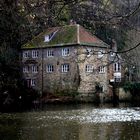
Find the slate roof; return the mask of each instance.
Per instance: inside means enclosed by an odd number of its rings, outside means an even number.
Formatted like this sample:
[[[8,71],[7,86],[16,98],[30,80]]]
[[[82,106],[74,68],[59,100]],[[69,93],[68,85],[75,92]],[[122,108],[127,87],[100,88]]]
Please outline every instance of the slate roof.
[[[73,25],[69,25],[61,27],[55,27],[49,28],[35,37],[29,42],[25,44],[20,48],[25,49],[39,48],[52,47],[63,46],[74,45],[78,45],[95,46],[104,47],[108,47],[108,44],[107,44],[98,38],[94,35],[93,35],[81,26],[77,24]],[[49,42],[45,42],[45,36],[50,36],[48,35],[53,35],[50,41]]]

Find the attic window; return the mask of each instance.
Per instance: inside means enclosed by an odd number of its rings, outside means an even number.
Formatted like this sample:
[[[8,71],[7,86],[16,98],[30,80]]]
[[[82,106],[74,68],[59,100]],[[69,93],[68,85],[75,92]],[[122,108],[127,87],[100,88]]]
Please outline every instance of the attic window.
[[[56,33],[57,31],[53,32],[48,35],[45,35],[44,42],[48,42],[52,40],[52,39]]]
[[[45,35],[45,39],[44,42],[49,42],[50,40],[49,35]]]

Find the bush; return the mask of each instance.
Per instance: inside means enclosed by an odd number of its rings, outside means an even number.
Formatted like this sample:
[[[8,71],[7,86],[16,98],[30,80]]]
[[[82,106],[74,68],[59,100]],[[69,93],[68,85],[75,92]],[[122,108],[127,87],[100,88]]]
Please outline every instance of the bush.
[[[138,83],[134,82],[136,83],[128,82],[126,83],[125,83],[123,87],[125,91],[130,91],[131,93],[131,94],[135,95],[139,95],[140,91],[140,83]]]

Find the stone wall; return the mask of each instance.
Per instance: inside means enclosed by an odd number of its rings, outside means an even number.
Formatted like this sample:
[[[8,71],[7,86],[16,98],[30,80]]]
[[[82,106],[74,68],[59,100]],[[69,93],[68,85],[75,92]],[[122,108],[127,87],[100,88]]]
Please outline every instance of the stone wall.
[[[78,92],[82,94],[83,93],[95,93],[96,89],[95,88],[96,84],[101,84],[99,85],[103,86],[103,91],[105,94],[109,93],[108,84],[109,86],[108,79],[108,72],[107,67],[108,61],[107,54],[104,54],[102,57],[98,58],[98,52],[101,50],[106,51],[105,48],[80,46],[68,46],[64,48],[69,48],[71,53],[67,56],[62,56],[62,49],[65,47],[55,47],[49,48],[39,49],[39,57],[34,59],[33,58],[23,59],[22,62],[24,65],[28,65],[30,66],[36,64],[39,68],[38,73],[32,73],[30,70],[29,73],[24,73],[23,76],[24,79],[35,79],[36,81],[36,85],[32,88],[34,88],[40,92],[49,93],[60,93],[65,91],[68,92]],[[69,64],[69,71],[67,72],[62,72],[62,68],[60,67],[64,64]],[[54,70],[50,73],[46,71],[46,67],[49,63],[50,64],[54,66]],[[86,65],[93,65],[93,71],[91,72],[86,72]],[[50,57],[47,56],[47,50],[51,50],[50,49],[54,51],[54,56]],[[99,72],[99,66],[105,66],[104,68],[105,72]],[[31,55],[31,50],[29,50]],[[33,64],[30,62],[34,62]]]
[[[130,92],[128,90],[126,93],[126,90],[125,92],[123,88],[119,88],[119,100],[122,101],[130,101],[132,98],[132,96]]]
[[[28,58],[24,58],[22,55],[22,61],[21,68],[23,79],[27,81],[27,80],[32,79],[36,80],[35,81],[35,86],[32,87],[38,91],[41,91],[42,89],[42,50],[40,49],[33,49],[36,50],[39,52],[38,57],[39,58],[32,58],[32,49],[28,49],[30,50],[23,50],[22,53],[23,55],[23,52],[27,51],[29,52],[29,56]],[[38,71],[37,73],[33,73],[31,68],[33,65],[38,66]],[[29,72],[26,72],[28,73],[23,72],[23,67],[25,66],[29,66]]]
[[[53,93],[67,91],[76,91],[78,86],[79,80],[79,74],[76,60],[76,56],[75,51],[76,51],[75,47],[69,46],[71,47],[67,47],[70,49],[70,53],[69,56],[62,56],[62,48],[64,47],[58,48],[49,48],[51,49],[55,50],[54,51],[55,56],[53,57],[47,58],[49,57],[45,57],[45,54],[47,50],[48,49],[44,50],[44,57],[43,68],[44,66],[43,75],[43,80],[44,92],[49,92]],[[54,72],[50,73],[47,73],[46,70],[46,65],[48,64],[52,64],[54,67]],[[62,72],[62,68],[60,67],[64,64],[69,64],[69,71],[67,72]]]
[[[78,89],[79,92],[82,93],[95,93],[96,89],[95,88],[96,84],[98,83],[103,86],[104,93],[107,93],[108,89],[108,85],[107,70],[107,54],[104,54],[103,57],[99,58],[98,57],[98,51],[102,50],[101,49],[105,51],[105,49],[103,48],[91,47],[87,47],[83,46],[78,48],[78,62],[80,77],[80,85]],[[93,65],[93,72],[86,72],[85,69],[86,65],[89,65]],[[99,66],[105,66],[105,72],[99,72]],[[91,55],[87,54],[87,49],[92,50]]]

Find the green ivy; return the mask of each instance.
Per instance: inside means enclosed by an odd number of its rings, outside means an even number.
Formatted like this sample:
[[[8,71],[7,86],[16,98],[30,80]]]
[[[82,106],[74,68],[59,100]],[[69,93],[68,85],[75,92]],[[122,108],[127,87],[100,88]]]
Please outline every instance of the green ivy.
[[[140,83],[128,82],[126,83],[125,83],[123,87],[125,91],[130,91],[132,95],[133,94],[135,95],[139,93],[140,93]]]

